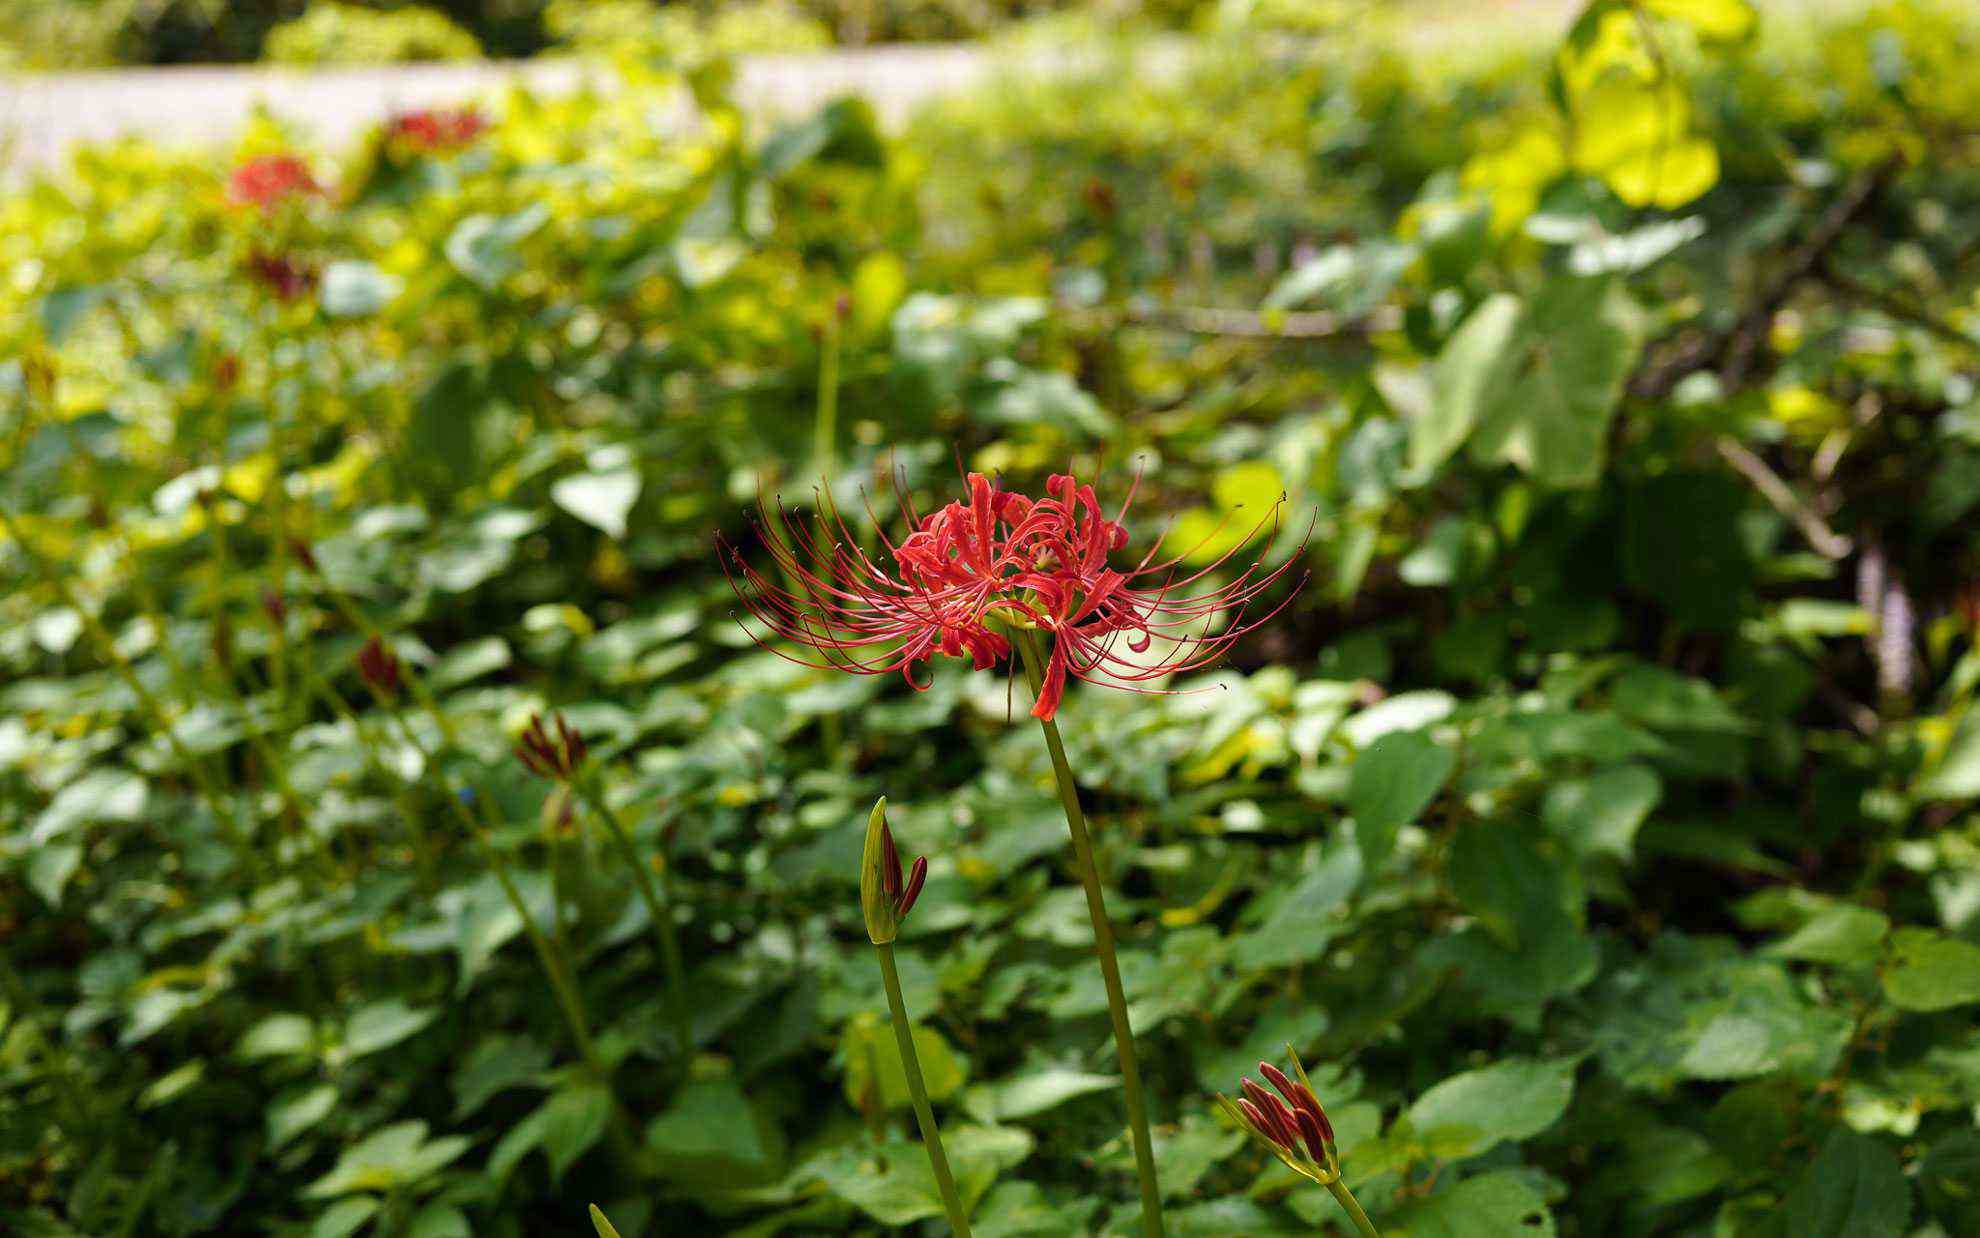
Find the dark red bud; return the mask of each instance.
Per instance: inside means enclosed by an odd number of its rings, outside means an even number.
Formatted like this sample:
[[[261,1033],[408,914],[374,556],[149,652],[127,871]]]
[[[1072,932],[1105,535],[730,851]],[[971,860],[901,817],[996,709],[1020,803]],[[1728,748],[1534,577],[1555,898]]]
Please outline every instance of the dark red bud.
[[[882,839],[883,891],[889,899],[898,902],[904,891],[903,874],[896,844],[884,819],[881,826]]]
[[[1240,1099],[1236,1103],[1240,1110],[1258,1133],[1276,1142],[1277,1137],[1273,1126],[1258,1108],[1248,1099]]]
[[[1324,1117],[1318,1118],[1311,1112],[1301,1109],[1295,1115],[1299,1131],[1314,1161],[1324,1165],[1327,1161],[1326,1146],[1332,1140],[1331,1129],[1324,1126]]]
[[[279,625],[284,623],[287,615],[286,604],[280,595],[273,590],[264,588],[261,592],[260,599],[262,607],[271,620]]]
[[[1297,1085],[1277,1067],[1268,1062],[1261,1062],[1257,1065],[1260,1073],[1290,1102],[1298,1108],[1298,1098]]]
[[[1265,1123],[1261,1128],[1273,1141],[1285,1146],[1289,1145],[1295,1136],[1295,1124],[1289,1121],[1281,1122],[1282,1104],[1274,1097],[1251,1079],[1247,1078],[1240,1081],[1243,1092],[1265,1119]]]
[[[896,918],[905,918],[914,905],[924,884],[927,871],[927,861],[924,857],[917,857],[911,866],[906,879],[905,886],[896,903]]]
[[[379,638],[371,637],[360,650],[357,661],[360,673],[374,688],[387,695],[397,694],[401,681],[399,664],[395,655],[385,648]]]
[[[291,553],[304,568],[311,572],[319,572],[320,568],[309,544],[301,539],[292,536],[286,540]]]

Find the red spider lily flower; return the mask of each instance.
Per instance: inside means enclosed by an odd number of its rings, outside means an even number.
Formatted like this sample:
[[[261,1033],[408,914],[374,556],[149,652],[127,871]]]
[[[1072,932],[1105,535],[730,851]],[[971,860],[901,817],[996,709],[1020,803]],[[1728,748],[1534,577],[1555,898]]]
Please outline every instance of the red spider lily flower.
[[[547,732],[540,714],[533,714],[515,749],[516,756],[532,773],[549,780],[567,783],[583,765],[588,750],[582,735],[570,725],[559,711],[554,717],[557,733],[554,738]]]
[[[1191,595],[1187,590],[1228,562],[1235,550],[1192,572],[1180,567],[1187,555],[1158,560],[1159,542],[1138,560],[1115,567],[1110,557],[1129,542],[1125,521],[1135,486],[1112,519],[1104,515],[1093,487],[1064,474],[1049,478],[1043,499],[1001,489],[979,473],[968,475],[969,497],[921,519],[903,507],[912,532],[877,557],[866,554],[828,498],[812,521],[793,519],[781,511],[762,538],[788,586],[774,582],[726,544],[725,568],[745,605],[770,633],[821,652],[824,662],[783,655],[802,664],[874,675],[900,670],[915,688],[914,667],[938,654],[970,658],[975,669],[989,669],[1011,656],[1010,627],[1047,630],[1054,637],[1033,717],[1052,719],[1069,678],[1129,691],[1171,694],[1137,685],[1207,665],[1283,608],[1290,596],[1261,616],[1247,619],[1248,608],[1290,570],[1298,555],[1270,570],[1254,562],[1223,587]],[[1223,611],[1233,618],[1215,633],[1209,629]],[[1166,648],[1147,658],[1158,637]]]
[[[926,857],[917,857],[904,875],[897,847],[885,817],[886,800],[882,796],[871,810],[862,858],[861,879],[862,908],[870,939],[875,945],[884,945],[895,939],[900,921],[906,917],[917,901],[926,879],[927,863]]]
[[[388,696],[396,696],[403,682],[398,657],[386,648],[378,637],[374,636],[365,642],[357,657],[357,665],[362,678],[382,694]]]
[[[387,125],[387,136],[421,152],[435,154],[452,152],[468,146],[489,127],[489,121],[478,109],[468,106],[455,108],[425,108],[398,114]]]
[[[1241,1079],[1242,1098],[1234,1102],[1220,1094],[1217,1098],[1225,1113],[1294,1171],[1324,1186],[1339,1176],[1339,1167],[1334,1148],[1334,1130],[1313,1092],[1296,1053],[1291,1054],[1297,1081],[1268,1062],[1259,1062],[1259,1070],[1277,1090],[1278,1096],[1248,1078]]]
[[[264,212],[270,211],[288,199],[321,196],[324,191],[301,158],[292,154],[270,154],[249,159],[236,167],[229,176],[225,198],[231,206],[254,207]]]
[[[289,257],[256,253],[249,259],[248,268],[251,274],[270,289],[279,300],[292,301],[311,293],[319,282],[318,271],[303,262]]]

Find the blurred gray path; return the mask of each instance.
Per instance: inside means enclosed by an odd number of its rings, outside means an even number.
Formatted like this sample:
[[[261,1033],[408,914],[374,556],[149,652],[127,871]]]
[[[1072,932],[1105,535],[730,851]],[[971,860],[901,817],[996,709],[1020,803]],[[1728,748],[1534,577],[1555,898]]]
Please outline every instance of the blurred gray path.
[[[527,61],[302,70],[249,66],[139,68],[52,74],[23,74],[0,78],[0,159],[14,173],[49,165],[75,144],[137,134],[178,146],[211,146],[234,137],[258,105],[307,127],[323,144],[339,145],[399,110],[493,95],[516,81],[545,94],[570,91],[589,81],[608,88],[614,77],[608,69],[573,59],[541,58]],[[1085,58],[1077,48],[1002,54],[977,44],[920,44],[743,58],[739,63],[737,96],[754,116],[799,114],[847,92],[864,93],[888,122],[898,122],[924,100],[981,83],[1006,70],[1050,72]],[[1428,43],[1474,39],[1482,34],[1558,33],[1581,0],[1460,0],[1454,5],[1431,4],[1409,35]],[[1157,61],[1173,62],[1174,44],[1153,48]]]

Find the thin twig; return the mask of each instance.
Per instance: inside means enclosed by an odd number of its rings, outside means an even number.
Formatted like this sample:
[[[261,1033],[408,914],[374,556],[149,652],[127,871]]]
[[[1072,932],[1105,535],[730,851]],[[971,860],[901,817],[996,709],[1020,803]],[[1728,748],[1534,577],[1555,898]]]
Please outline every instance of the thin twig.
[[[1794,523],[1817,553],[1830,560],[1839,560],[1850,554],[1854,546],[1850,539],[1833,531],[1819,515],[1796,495],[1790,486],[1759,457],[1730,435],[1723,435],[1715,440],[1715,449],[1722,458],[1753,485],[1780,513]]]

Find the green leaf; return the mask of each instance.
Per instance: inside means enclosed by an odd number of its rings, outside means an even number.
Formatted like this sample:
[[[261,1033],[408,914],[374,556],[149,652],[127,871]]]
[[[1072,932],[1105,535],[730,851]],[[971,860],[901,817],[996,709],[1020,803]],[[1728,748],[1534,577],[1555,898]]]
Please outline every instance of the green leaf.
[[[511,276],[520,272],[524,264],[518,249],[520,243],[550,220],[550,208],[539,201],[508,216],[477,214],[468,216],[455,226],[444,245],[445,256],[457,271],[484,289],[493,290]]]
[[[691,1172],[710,1163],[723,1167],[749,1169],[768,1166],[775,1154],[765,1141],[744,1092],[732,1078],[697,1080],[684,1085],[668,1109],[653,1120],[646,1129],[646,1145],[678,1171]]]
[[[1609,423],[1640,344],[1640,315],[1617,279],[1556,277],[1548,282],[1525,309],[1509,343],[1502,349],[1479,397],[1478,425],[1471,437],[1471,452],[1480,462],[1514,464],[1548,486],[1584,487],[1597,481],[1605,455]]]
[[[314,1051],[316,1044],[314,1024],[307,1018],[298,1014],[287,1013],[267,1016],[261,1020],[243,1036],[236,1050],[241,1057],[250,1059],[264,1057],[307,1054]]]
[[[497,1035],[481,1042],[455,1074],[452,1084],[456,1097],[455,1117],[464,1118],[478,1109],[497,1093],[508,1088],[534,1082],[550,1065],[553,1057],[548,1049],[528,1037]]]
[[[370,1004],[358,1010],[351,1017],[344,1031],[344,1045],[351,1056],[358,1057],[388,1048],[418,1033],[435,1020],[440,1012],[436,1008],[418,1009],[409,1007],[401,999],[393,998]]]
[[[28,836],[33,846],[45,845],[83,824],[136,821],[142,817],[147,800],[147,785],[144,779],[129,771],[118,769],[97,769],[86,773],[58,791],[36,818]]]
[[[1970,799],[1980,796],[1980,708],[1969,708],[1962,717],[1945,749],[1912,788],[1916,798],[1927,800]]]
[[[355,317],[373,314],[385,307],[399,292],[403,281],[386,273],[367,261],[337,261],[327,265],[323,272],[320,291],[320,302],[325,313],[332,317]]]
[[[367,1223],[380,1209],[382,1201],[372,1196],[360,1196],[341,1201],[327,1209],[310,1229],[310,1238],[347,1238]]]
[[[1029,1117],[1050,1110],[1076,1097],[1119,1087],[1119,1077],[1085,1072],[1065,1067],[1053,1066],[970,1088],[963,1101],[964,1108],[973,1117],[986,1123]]]
[[[549,1161],[553,1180],[559,1182],[568,1168],[603,1137],[611,1112],[611,1095],[604,1087],[594,1084],[577,1084],[561,1089],[509,1130],[490,1155],[487,1173],[497,1180],[504,1179],[529,1152],[541,1147]]]
[[[270,1149],[279,1148],[317,1125],[333,1111],[337,1103],[339,1093],[332,1084],[321,1084],[310,1087],[286,1091],[275,1098],[263,1113]]]
[[[458,1208],[446,1203],[435,1202],[427,1205],[416,1215],[408,1229],[407,1238],[473,1238],[472,1230],[466,1217]]]
[[[1469,1177],[1408,1211],[1405,1219],[1407,1238],[1506,1238],[1510,1235],[1551,1238],[1558,1230],[1543,1198],[1523,1174],[1509,1169]]]
[[[911,1103],[905,1069],[891,1022],[867,1014],[848,1023],[841,1039],[840,1053],[845,1066],[844,1090],[848,1101],[858,1109],[871,1101],[889,1109],[906,1109]],[[930,1101],[939,1101],[959,1091],[967,1079],[967,1065],[937,1030],[916,1024],[911,1033]]]
[[[1625,718],[1651,729],[1709,731],[1738,733],[1750,730],[1750,722],[1723,702],[1711,684],[1702,680],[1679,675],[1654,666],[1634,666],[1618,678],[1612,688],[1612,706]]]
[[[1851,967],[1867,966],[1877,960],[1891,925],[1887,916],[1871,909],[1848,905],[1838,905],[1821,911],[1789,936],[1769,947],[1768,953],[1779,957]]]
[[[1431,397],[1426,414],[1412,419],[1409,428],[1409,466],[1413,472],[1426,473],[1444,463],[1467,439],[1477,424],[1493,375],[1521,317],[1522,305],[1518,297],[1498,292],[1475,308],[1445,345],[1431,371]]]
[[[383,1128],[345,1151],[331,1171],[305,1189],[305,1198],[326,1198],[358,1191],[389,1191],[421,1182],[460,1156],[472,1141],[456,1135],[428,1142],[426,1122],[414,1120],[397,1123]]]
[[[1582,856],[1606,854],[1626,863],[1631,859],[1636,833],[1660,800],[1663,786],[1657,775],[1645,765],[1629,764],[1608,768],[1586,778],[1564,780],[1548,788],[1541,817],[1549,830]]]
[[[551,488],[551,497],[558,507],[616,539],[624,539],[627,529],[627,519],[638,498],[641,488],[641,475],[637,469],[628,467],[601,472],[582,473],[560,479]]]
[[[1744,956],[1731,942],[1667,934],[1658,938],[1645,958],[1619,966],[1606,976],[1593,1004],[1595,1047],[1606,1069],[1629,1088],[1664,1089],[1681,1079],[1731,1080],[1785,1072],[1802,1079],[1819,1078],[1833,1066],[1850,1032],[1849,1016],[1814,1006],[1778,963]]]
[[[1924,929],[1906,928],[1892,934],[1890,960],[1883,974],[1884,991],[1893,1004],[1904,1010],[1937,1011],[1980,1001],[1980,946]]]
[[[1784,1202],[1786,1231],[1795,1238],[1899,1238],[1906,1233],[1913,1207],[1911,1191],[1896,1155],[1879,1140],[1847,1130],[1833,1131]]]
[[[1347,806],[1354,819],[1365,872],[1373,875],[1388,858],[1399,828],[1414,821],[1439,793],[1455,766],[1455,753],[1418,731],[1398,731],[1383,735],[1354,759],[1348,788]]]
[[[1405,1114],[1416,1136],[1443,1158],[1456,1160],[1475,1155],[1505,1140],[1521,1143],[1552,1126],[1564,1113],[1573,1094],[1576,1063],[1573,1059],[1542,1060],[1514,1058],[1445,1079],[1421,1095]]]

